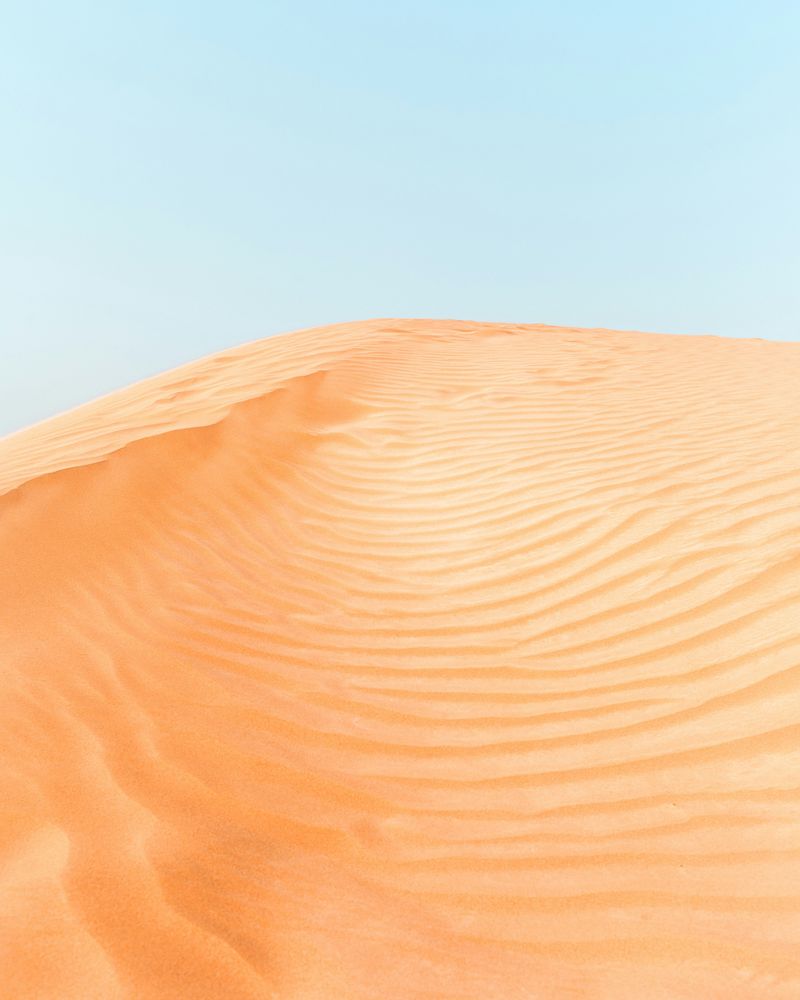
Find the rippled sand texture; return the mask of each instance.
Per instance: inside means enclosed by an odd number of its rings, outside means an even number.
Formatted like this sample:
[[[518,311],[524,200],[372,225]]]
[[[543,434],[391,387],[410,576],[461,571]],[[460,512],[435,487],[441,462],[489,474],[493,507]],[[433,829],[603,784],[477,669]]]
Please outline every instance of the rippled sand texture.
[[[452,322],[374,321],[296,333],[231,350],[112,395],[0,442],[0,994],[9,1000],[159,1000],[273,998],[292,1000],[719,1000],[800,996],[800,345]]]

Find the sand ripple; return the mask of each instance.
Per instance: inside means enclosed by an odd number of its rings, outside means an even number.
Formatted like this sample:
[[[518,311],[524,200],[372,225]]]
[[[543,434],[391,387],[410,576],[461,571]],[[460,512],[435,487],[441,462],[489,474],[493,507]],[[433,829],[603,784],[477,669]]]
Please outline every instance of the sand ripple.
[[[243,346],[132,387],[0,441],[0,993],[11,1000],[219,998],[310,1000],[707,1000],[800,997],[800,346],[765,342],[436,321],[375,321],[307,331]]]

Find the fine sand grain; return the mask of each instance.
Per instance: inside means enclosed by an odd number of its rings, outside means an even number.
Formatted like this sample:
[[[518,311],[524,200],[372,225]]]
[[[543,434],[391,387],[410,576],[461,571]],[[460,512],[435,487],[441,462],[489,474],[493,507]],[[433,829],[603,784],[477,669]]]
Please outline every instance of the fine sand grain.
[[[0,450],[0,998],[14,1000],[798,1000],[800,979],[800,345],[545,327],[432,321],[372,321],[298,332],[231,350],[128,388],[3,440]]]

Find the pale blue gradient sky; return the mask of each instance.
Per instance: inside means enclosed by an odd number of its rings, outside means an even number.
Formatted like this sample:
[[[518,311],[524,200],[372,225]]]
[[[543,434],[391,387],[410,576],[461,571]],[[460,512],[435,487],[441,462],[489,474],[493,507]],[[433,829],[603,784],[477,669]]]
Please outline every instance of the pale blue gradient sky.
[[[5,6],[0,34],[0,255],[0,434],[157,371],[246,340],[304,326],[379,316],[451,317],[800,340],[800,127],[800,3],[591,1],[285,2],[174,0],[27,2]]]

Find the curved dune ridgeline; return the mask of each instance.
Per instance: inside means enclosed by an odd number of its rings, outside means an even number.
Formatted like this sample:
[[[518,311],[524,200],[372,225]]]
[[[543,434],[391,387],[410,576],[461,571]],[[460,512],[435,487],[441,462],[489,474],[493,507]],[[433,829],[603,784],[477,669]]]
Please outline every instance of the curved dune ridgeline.
[[[673,1000],[798,999],[800,989],[800,345],[545,327],[429,321],[375,321],[304,331],[230,350],[108,396],[0,441],[0,995],[11,1000]]]

